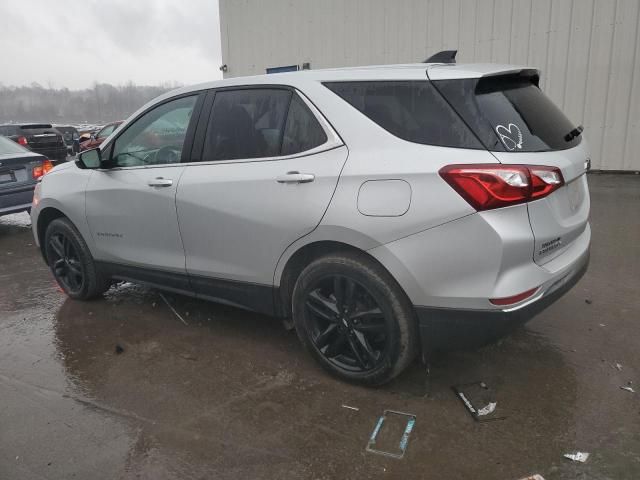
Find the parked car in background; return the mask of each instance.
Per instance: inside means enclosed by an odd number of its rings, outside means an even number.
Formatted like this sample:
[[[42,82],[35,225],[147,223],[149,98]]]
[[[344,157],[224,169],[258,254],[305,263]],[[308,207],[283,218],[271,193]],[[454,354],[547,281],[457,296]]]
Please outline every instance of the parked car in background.
[[[68,154],[72,156],[80,152],[80,148],[79,142],[80,136],[78,130],[74,127],[70,125],[54,125],[55,129],[62,133],[65,143],[67,147]]]
[[[105,125],[104,127],[97,132],[91,135],[89,139],[85,141],[80,144],[80,151],[84,151],[90,149],[96,148],[110,135],[114,132],[123,121],[116,121]]]
[[[66,161],[67,155],[67,148],[62,133],[56,130],[51,124],[43,123],[20,123],[18,124],[6,124],[0,125],[0,134],[10,139],[24,147],[30,150],[43,155],[53,162],[62,162]]]
[[[37,186],[31,215],[34,236],[59,285],[73,299],[88,299],[104,292],[114,279],[135,281],[272,315],[293,318],[299,338],[322,367],[341,378],[365,384],[381,384],[395,377],[417,357],[428,358],[436,351],[486,342],[531,319],[573,287],[587,269],[590,249],[589,198],[586,174],[590,153],[581,128],[570,122],[539,88],[539,72],[533,68],[492,64],[452,65],[428,64],[321,70],[228,79],[185,88],[165,94],[138,111],[99,148],[81,153],[78,161],[57,167]]]
[[[33,191],[38,180],[53,167],[52,163],[44,156],[33,152],[17,144],[4,136],[0,136],[0,216],[30,210],[32,203]]]

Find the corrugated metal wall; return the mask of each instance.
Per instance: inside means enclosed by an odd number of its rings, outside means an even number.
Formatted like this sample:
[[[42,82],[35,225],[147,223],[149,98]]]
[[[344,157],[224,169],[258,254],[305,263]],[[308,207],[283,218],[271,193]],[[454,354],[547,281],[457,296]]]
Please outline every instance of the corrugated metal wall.
[[[593,169],[640,170],[640,0],[266,0],[220,0],[223,63],[228,65],[226,76],[261,74],[269,67],[311,62],[311,68],[422,61],[432,53],[446,49],[459,49],[458,62],[494,62],[532,65],[542,69],[541,86],[574,122],[584,124],[591,145]]]

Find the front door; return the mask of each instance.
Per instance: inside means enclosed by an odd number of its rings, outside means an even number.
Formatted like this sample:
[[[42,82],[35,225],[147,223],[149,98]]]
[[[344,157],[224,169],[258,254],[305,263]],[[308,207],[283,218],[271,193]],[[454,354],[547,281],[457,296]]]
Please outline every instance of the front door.
[[[86,215],[96,246],[95,256],[97,260],[117,266],[116,270],[132,272],[135,279],[135,269],[179,274],[185,278],[184,285],[175,285],[180,288],[188,284],[185,274],[185,257],[178,227],[175,199],[178,182],[185,169],[180,162],[190,142],[185,142],[192,120],[197,94],[172,100],[155,107],[130,124],[117,138],[103,149],[103,160],[107,160],[109,168],[93,171],[86,189]]]
[[[330,201],[347,155],[347,149],[310,103],[292,89],[278,88],[255,88],[251,89],[217,91],[215,95],[200,160],[189,165],[181,179],[177,195],[178,214],[186,256],[186,265],[193,288],[204,296],[225,300],[261,311],[267,311],[275,267],[280,256],[291,243],[314,229],[320,221]]]

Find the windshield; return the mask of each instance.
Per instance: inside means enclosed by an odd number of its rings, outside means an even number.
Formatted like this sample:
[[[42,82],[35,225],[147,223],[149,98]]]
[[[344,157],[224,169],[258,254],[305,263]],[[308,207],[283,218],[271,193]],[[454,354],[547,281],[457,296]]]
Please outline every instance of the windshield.
[[[516,75],[504,75],[477,79],[435,80],[434,84],[481,140],[487,149],[494,151],[525,152],[536,152],[568,149],[579,144],[581,140],[580,136],[568,136],[576,127],[533,82],[535,77]]]
[[[28,151],[13,141],[5,137],[0,136],[0,155],[13,154],[22,154]]]

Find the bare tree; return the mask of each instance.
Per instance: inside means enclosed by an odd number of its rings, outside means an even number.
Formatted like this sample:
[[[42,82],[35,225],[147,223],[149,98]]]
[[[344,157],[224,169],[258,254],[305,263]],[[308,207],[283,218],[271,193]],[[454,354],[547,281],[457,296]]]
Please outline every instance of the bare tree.
[[[0,122],[25,122],[30,121],[56,123],[92,123],[101,124],[125,118],[145,103],[159,95],[178,86],[169,84],[158,86],[138,86],[130,82],[120,86],[103,83],[95,83],[92,88],[82,90],[56,89],[50,85],[46,88],[34,81],[30,86],[17,87],[0,85]]]

